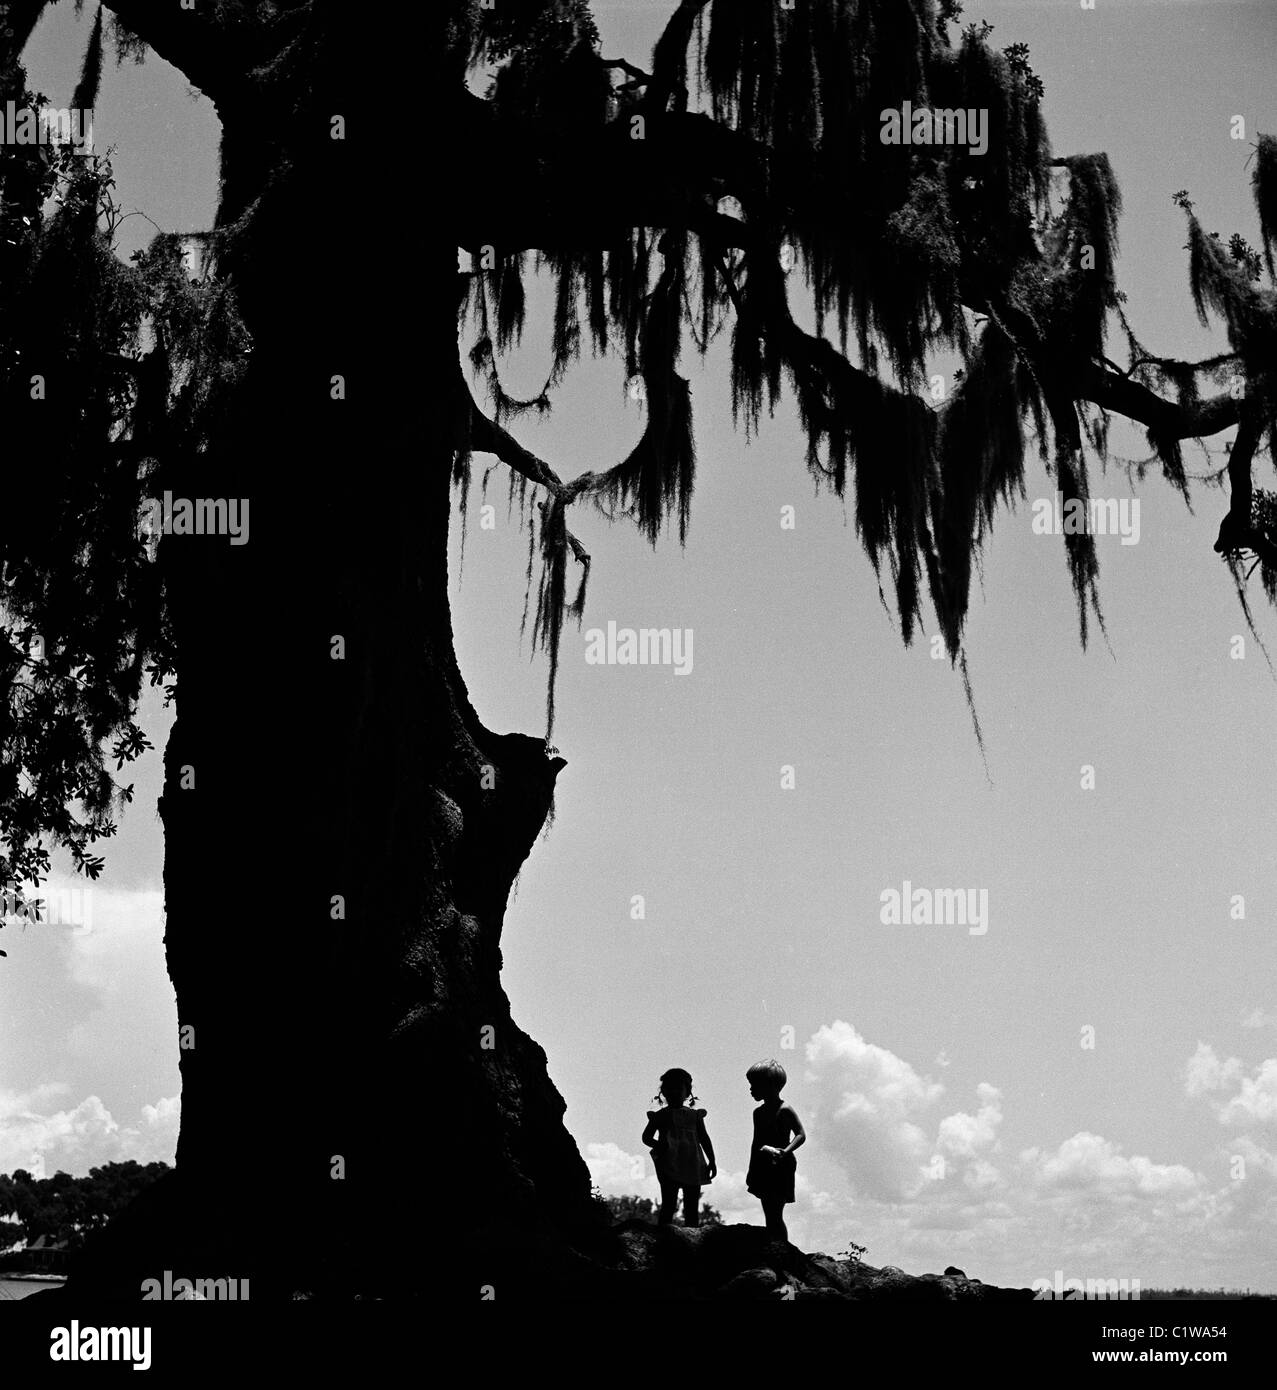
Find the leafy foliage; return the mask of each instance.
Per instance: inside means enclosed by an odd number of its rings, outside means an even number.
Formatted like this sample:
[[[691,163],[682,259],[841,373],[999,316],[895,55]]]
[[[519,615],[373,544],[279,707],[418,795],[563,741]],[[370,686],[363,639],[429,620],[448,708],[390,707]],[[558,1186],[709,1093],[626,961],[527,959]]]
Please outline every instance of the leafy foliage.
[[[620,1196],[597,1197],[598,1201],[606,1211],[611,1221],[617,1223],[632,1220],[637,1220],[655,1223],[659,1214],[657,1206],[651,1199],[630,1195]],[[710,1203],[702,1202],[700,1206],[700,1226],[705,1227],[724,1225],[722,1215]]]
[[[8,1175],[0,1174],[0,1217],[15,1218],[0,1223],[0,1248],[25,1241],[28,1246],[42,1236],[77,1249],[92,1232],[106,1226],[112,1218],[130,1204],[135,1197],[172,1169],[160,1161],[143,1165],[131,1160],[92,1168],[87,1175],[77,1178],[61,1171],[48,1178],[37,1179],[21,1168]]]
[[[1253,178],[1262,245],[1204,234],[1185,190],[1175,196],[1189,217],[1190,283],[1199,313],[1224,320],[1231,353],[1197,364],[1148,354],[1125,319],[1115,274],[1121,194],[1103,154],[1052,158],[1041,110],[1043,87],[1023,43],[996,50],[988,22],[949,32],[963,9],[955,0],[809,0],[786,11],[770,0],[678,0],[646,71],[603,55],[587,0],[443,0],[443,62],[473,136],[499,130],[489,179],[516,165],[549,191],[487,233],[506,242],[458,277],[458,330],[472,332],[470,364],[485,386],[493,421],[460,392],[451,474],[465,504],[475,449],[501,450],[529,537],[528,596],[534,646],[549,654],[548,733],[564,622],[582,617],[589,559],[570,529],[570,509],[581,501],[634,522],[653,544],[671,526],[687,538],[696,469],[691,391],[681,357],[728,337],[734,416],[751,433],[787,394],[796,402],[815,485],[853,499],[856,533],[878,576],[888,576],[905,643],[922,628],[928,602],[970,699],[963,645],[972,573],[997,511],[1023,493],[1027,433],[1068,498],[1088,496],[1087,445],[1105,462],[1110,412],[1082,407],[1094,368],[1195,409],[1208,382],[1241,378],[1249,443],[1230,460],[1238,516],[1219,548],[1231,565],[1252,550],[1271,574],[1266,514],[1252,511],[1248,455],[1273,445],[1277,335],[1272,247],[1277,231],[1277,141],[1259,137]],[[236,312],[235,267],[253,256],[253,208],[236,204],[202,246],[211,272],[192,278],[180,239],[161,236],[129,266],[112,247],[119,218],[108,161],[43,147],[0,146],[0,391],[10,455],[29,465],[9,472],[0,565],[0,885],[38,881],[49,865],[46,841],[65,847],[88,874],[126,788],[111,776],[143,749],[132,718],[144,679],[167,685],[177,666],[165,605],[165,566],[137,531],[138,503],[178,458],[199,454],[236,388],[252,346]],[[566,483],[505,436],[503,422],[550,409],[553,392],[585,348],[617,357],[645,415],[641,439],[625,458]],[[542,389],[522,400],[504,389],[500,362],[526,331],[527,278],[540,272],[553,281],[553,359]],[[987,113],[987,150],[958,142],[888,144],[882,113],[913,109]],[[1096,547],[1086,532],[1063,537],[1083,643],[1100,612]],[[75,99],[95,99],[108,38],[120,60],[142,51],[127,27],[94,14]],[[211,0],[201,21],[234,36],[288,19],[249,0]],[[1165,475],[1188,496],[1180,436],[1154,412],[1148,438]],[[962,380],[942,403],[920,393],[939,353],[958,354]],[[7,51],[0,72],[0,101],[39,102]],[[1132,355],[1124,371],[1103,355],[1116,316]],[[555,200],[571,196],[572,218],[556,220]]]
[[[115,831],[114,814],[132,790],[111,776],[107,757],[120,769],[149,746],[131,719],[145,679],[159,685],[174,673],[174,655],[165,612],[163,571],[137,527],[142,498],[155,490],[161,456],[201,449],[207,420],[216,413],[248,350],[227,285],[191,282],[175,239],[162,237],[130,266],[117,257],[112,238],[121,218],[109,160],[51,145],[0,145],[0,395],[6,426],[6,454],[23,465],[8,469],[0,555],[0,887],[12,892],[38,885],[49,869],[49,842],[67,849],[79,871],[95,878],[103,863],[89,848]],[[95,98],[102,60],[101,14],[92,27],[76,100]],[[44,101],[27,90],[21,67],[12,66],[0,95],[24,108]]]

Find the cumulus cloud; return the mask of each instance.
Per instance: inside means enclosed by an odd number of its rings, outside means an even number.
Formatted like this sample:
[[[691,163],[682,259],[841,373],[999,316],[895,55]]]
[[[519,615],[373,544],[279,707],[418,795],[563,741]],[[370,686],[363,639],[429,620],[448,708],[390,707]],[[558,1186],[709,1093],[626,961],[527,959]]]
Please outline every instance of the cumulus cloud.
[[[988,1281],[1025,1286],[1062,1268],[1068,1277],[1142,1278],[1145,1287],[1185,1281],[1207,1286],[1265,1282],[1277,1226],[1277,1058],[1250,1068],[1202,1043],[1180,1073],[1187,1093],[1231,1128],[1203,1168],[1136,1151],[1090,1129],[1009,1149],[1008,1098],[998,1086],[982,1081],[967,1106],[952,1105],[944,1086],[886,1048],[868,1041],[849,1023],[837,1021],[815,1031],[806,1047],[806,1096],[794,1096],[812,1142],[800,1153],[796,1203],[785,1212],[793,1240],[807,1250],[843,1250],[852,1240],[866,1246],[868,1262],[937,1271],[953,1263]],[[602,1191],[659,1197],[649,1162],[612,1144],[588,1145],[586,1159]],[[704,1193],[729,1222],[760,1223],[760,1204],[744,1190],[744,1174],[727,1172]]]
[[[887,1049],[866,1041],[850,1023],[839,1021],[819,1029],[807,1046],[808,1081],[816,1086],[818,1099],[813,1119],[813,1135],[846,1173],[854,1194],[887,1203],[913,1198],[938,1180],[956,1176],[968,1187],[985,1188],[995,1185],[1000,1175],[988,1156],[998,1149],[998,1130],[1002,1120],[1001,1091],[986,1082],[977,1086],[978,1107],[974,1113],[959,1111],[942,1118],[933,1112],[945,1090],[943,1085],[917,1073],[911,1064]]]
[[[22,1168],[38,1176],[50,1176],[60,1169],[79,1176],[95,1166],[131,1158],[141,1163],[174,1161],[180,1117],[180,1097],[162,1098],[154,1105],[144,1105],[136,1123],[120,1124],[97,1095],[90,1095],[71,1109],[47,1110],[49,1102],[66,1093],[66,1085],[50,1084],[26,1093],[0,1092],[0,1173]]]
[[[636,1195],[647,1196],[653,1195],[635,1184],[657,1185],[650,1166],[642,1156],[629,1154],[614,1142],[586,1144],[583,1155],[593,1183],[604,1196]]]
[[[1001,1095],[998,1089],[987,1083],[981,1083],[976,1090],[982,1104],[975,1116],[960,1111],[941,1120],[936,1145],[941,1152],[954,1157],[975,1159],[981,1151],[992,1149],[997,1141],[997,1132],[1002,1120]]]
[[[1184,1074],[1187,1093],[1190,1097],[1229,1088],[1242,1076],[1243,1064],[1235,1057],[1222,1062],[1211,1046],[1199,1041],[1197,1050],[1185,1065]]]
[[[1259,1183],[1212,1182],[1188,1165],[1130,1151],[1110,1138],[1087,1131],[1010,1154],[1003,1152],[1005,1098],[1000,1088],[986,1081],[976,1086],[975,1105],[947,1107],[945,1087],[841,1021],[819,1029],[807,1047],[808,1076],[818,1098],[809,1126],[813,1144],[839,1164],[848,1182],[813,1219],[818,1230],[848,1231],[869,1248],[868,1260],[939,1270],[952,1263],[977,1270],[983,1278],[1023,1285],[1064,1264],[1082,1277],[1184,1265],[1184,1249],[1193,1249],[1192,1264],[1251,1260],[1264,1238],[1251,1224],[1271,1208],[1259,1185],[1267,1183],[1269,1149],[1251,1144],[1245,1152]],[[1271,1078],[1262,1067],[1251,1078],[1237,1061],[1222,1061],[1204,1046],[1184,1074],[1196,1091],[1223,1107],[1265,1113]]]
[[[1043,1188],[1100,1194],[1108,1196],[1130,1195],[1153,1196],[1196,1191],[1200,1184],[1197,1176],[1184,1165],[1155,1163],[1145,1156],[1125,1156],[1116,1144],[1092,1133],[1080,1132],[1065,1141],[1051,1154],[1033,1148],[1020,1155],[1029,1179]]]
[[[1277,1118],[1277,1058],[1264,1059],[1249,1076],[1242,1061],[1235,1057],[1222,1061],[1207,1043],[1199,1043],[1197,1050],[1185,1067],[1184,1075],[1187,1094],[1191,1097],[1205,1096],[1221,1123],[1242,1127],[1271,1124]]]
[[[926,1180],[924,1166],[934,1150],[919,1120],[944,1091],[942,1085],[919,1075],[908,1062],[886,1049],[868,1042],[848,1022],[836,1021],[820,1028],[807,1045],[808,1080],[816,1086],[817,1100],[812,1127],[819,1143],[845,1171],[853,1191],[885,1202],[901,1200],[917,1191]]]
[[[1246,1134],[1237,1137],[1230,1146],[1243,1160],[1245,1165],[1256,1170],[1270,1179],[1277,1180],[1277,1153],[1272,1152]]]

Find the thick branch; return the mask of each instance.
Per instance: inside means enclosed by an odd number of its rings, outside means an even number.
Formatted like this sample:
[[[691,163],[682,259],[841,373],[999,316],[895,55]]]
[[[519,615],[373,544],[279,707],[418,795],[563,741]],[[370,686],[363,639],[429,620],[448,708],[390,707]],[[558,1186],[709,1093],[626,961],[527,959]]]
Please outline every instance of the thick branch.
[[[599,59],[605,68],[623,71],[632,78],[632,83],[627,85],[641,86],[651,83],[652,79],[651,75],[624,59],[605,59]]]
[[[257,6],[238,6],[224,9],[204,1],[191,10],[165,0],[103,0],[127,29],[146,42],[159,56],[180,70],[188,80],[216,102],[242,86],[256,67],[273,54],[264,41],[272,28],[272,22],[257,18]]]
[[[1230,504],[1228,512],[1221,523],[1214,547],[1215,553],[1228,554],[1251,551],[1270,569],[1277,570],[1277,548],[1268,536],[1252,524],[1252,505],[1253,491],[1251,465],[1262,434],[1264,422],[1259,412],[1253,406],[1243,410],[1240,423],[1229,455]]]
[[[742,222],[710,210],[725,193],[736,193],[747,203],[764,186],[783,199],[784,170],[770,169],[771,152],[763,145],[698,113],[666,112],[671,78],[703,2],[683,0],[659,42],[645,101],[660,108],[647,118],[645,139],[635,140],[617,124],[581,134],[580,143],[547,145],[526,125],[516,130],[498,119],[478,133],[481,147],[474,149],[456,199],[459,243],[471,249],[498,241],[503,254],[518,249],[608,249],[633,228],[693,228],[713,246],[769,254],[756,231]],[[1025,314],[1018,317],[999,287],[989,283],[981,268],[970,267],[961,280],[961,299],[974,312],[993,316],[1035,367],[1063,445],[1081,448],[1075,405],[1085,399],[1142,424],[1163,442],[1210,436],[1239,423],[1240,403],[1227,394],[1188,404],[1166,399],[1112,366],[1089,360],[1052,361],[1052,349]],[[857,369],[835,369],[822,348],[818,364],[826,378],[849,384]],[[811,346],[791,337],[789,350],[812,369]],[[495,181],[486,172],[497,162],[511,174]]]
[[[1242,403],[1226,393],[1189,405],[1167,400],[1115,370],[1107,369],[1095,363],[1089,363],[1081,368],[1077,387],[1079,398],[1091,401],[1108,410],[1144,424],[1160,439],[1173,440],[1210,436],[1239,423]]]
[[[455,211],[457,244],[472,251],[491,243],[506,253],[522,250],[608,249],[634,228],[687,227],[691,214],[730,192],[745,198],[765,186],[766,148],[698,112],[647,116],[643,139],[632,139],[627,121],[580,131],[576,139],[544,135],[534,121],[482,120],[479,108],[488,104],[471,100],[459,103],[458,121],[464,117],[468,156],[456,166],[457,185],[448,202]],[[500,178],[491,177],[495,166],[503,170]]]

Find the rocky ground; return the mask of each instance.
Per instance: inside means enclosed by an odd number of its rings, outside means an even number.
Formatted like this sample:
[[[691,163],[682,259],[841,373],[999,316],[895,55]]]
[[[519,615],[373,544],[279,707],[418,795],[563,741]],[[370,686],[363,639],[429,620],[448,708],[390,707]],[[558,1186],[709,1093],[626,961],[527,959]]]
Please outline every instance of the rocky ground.
[[[603,1281],[613,1295],[653,1299],[683,1299],[696,1301],[805,1300],[905,1302],[1032,1301],[1033,1290],[989,1286],[951,1266],[942,1273],[910,1275],[895,1267],[877,1268],[819,1253],[807,1255],[788,1242],[770,1239],[762,1226],[732,1225],[697,1228],[659,1227],[640,1221],[629,1221],[612,1228],[614,1247]]]

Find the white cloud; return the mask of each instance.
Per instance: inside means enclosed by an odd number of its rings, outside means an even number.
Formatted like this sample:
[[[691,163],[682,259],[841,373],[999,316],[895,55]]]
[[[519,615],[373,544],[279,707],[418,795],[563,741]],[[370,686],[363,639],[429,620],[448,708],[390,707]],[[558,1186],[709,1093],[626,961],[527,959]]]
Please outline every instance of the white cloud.
[[[992,1148],[996,1144],[998,1128],[1002,1121],[1001,1094],[998,1089],[987,1083],[981,1083],[977,1089],[978,1097],[983,1103],[975,1116],[960,1111],[940,1121],[937,1146],[941,1152],[953,1157],[975,1158],[979,1151]]]
[[[866,1040],[848,1023],[839,1021],[817,1030],[806,1047],[807,1083],[816,1089],[808,1120],[807,1172],[801,1159],[794,1205],[785,1211],[792,1239],[804,1249],[838,1251],[853,1241],[867,1246],[867,1262],[938,1271],[953,1263],[985,1281],[1024,1286],[1061,1268],[1069,1278],[1140,1278],[1146,1286],[1187,1280],[1207,1287],[1263,1278],[1277,1228],[1277,1143],[1234,1132],[1201,1172],[1187,1164],[1129,1152],[1119,1142],[1088,1130],[1005,1155],[1006,1099],[998,1086],[979,1083],[973,1106],[943,1114],[945,1088],[895,1054]],[[1234,1124],[1268,1125],[1277,1114],[1277,1059],[1248,1070],[1237,1058],[1222,1059],[1204,1042],[1181,1073],[1190,1095],[1203,1097],[1213,1112]],[[612,1145],[590,1145],[586,1157],[601,1187],[658,1197],[648,1164],[638,1185],[627,1176],[643,1161]],[[760,1204],[745,1191],[742,1173],[722,1174],[704,1193],[727,1221],[760,1223]],[[830,1158],[844,1181],[828,1182]],[[1245,1158],[1244,1175],[1232,1160]],[[832,1190],[814,1190],[822,1179]]]
[[[1191,1097],[1205,1095],[1221,1123],[1240,1126],[1266,1125],[1277,1119],[1277,1058],[1267,1058],[1254,1069],[1253,1075],[1246,1075],[1244,1064],[1235,1056],[1222,1063],[1209,1044],[1199,1043],[1197,1051],[1185,1066],[1186,1093]]]
[[[867,1042],[850,1023],[837,1021],[820,1028],[807,1045],[808,1080],[817,1087],[817,1102],[811,1126],[817,1141],[844,1169],[853,1191],[883,1201],[898,1201],[916,1192],[926,1180],[923,1169],[934,1148],[917,1120],[943,1093],[943,1086],[919,1075],[909,1064],[886,1049]]]
[[[1277,1154],[1262,1146],[1249,1136],[1241,1135],[1236,1138],[1230,1146],[1237,1154],[1243,1158],[1247,1167],[1252,1166],[1271,1179],[1277,1180]]]
[[[1210,1045],[1199,1041],[1196,1052],[1185,1065],[1184,1074],[1187,1092],[1190,1097],[1230,1087],[1242,1075],[1243,1065],[1239,1059],[1231,1058],[1224,1062],[1220,1060]]]
[[[1224,1107],[1220,1115],[1221,1122],[1243,1125],[1250,1124],[1267,1124],[1277,1119],[1277,1058],[1269,1058],[1260,1064],[1254,1076],[1241,1078],[1239,1090]]]
[[[1055,1152],[1048,1154],[1036,1149],[1027,1150],[1021,1157],[1031,1181],[1046,1189],[1057,1189],[1108,1196],[1128,1195],[1153,1196],[1196,1191],[1199,1185],[1197,1176],[1184,1165],[1155,1163],[1145,1156],[1125,1156],[1117,1145],[1095,1134],[1079,1132],[1059,1145]]]
[[[593,1183],[603,1196],[637,1195],[642,1196],[659,1195],[659,1189],[650,1165],[642,1156],[629,1154],[616,1144],[610,1142],[585,1144],[583,1156]]]
[[[103,1163],[133,1159],[143,1164],[155,1161],[174,1162],[180,1115],[180,1097],[162,1098],[154,1105],[144,1105],[137,1123],[121,1126],[97,1095],[90,1095],[73,1108],[49,1112],[42,1109],[52,1098],[67,1091],[64,1084],[52,1084],[24,1094],[9,1092],[0,1093],[0,1173],[22,1168],[47,1177],[61,1169],[78,1176]]]

